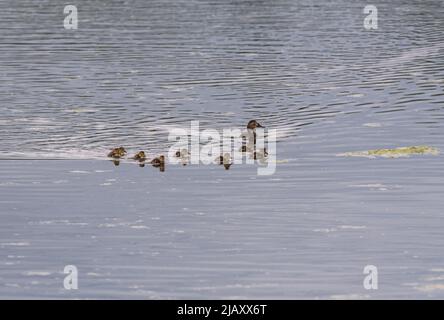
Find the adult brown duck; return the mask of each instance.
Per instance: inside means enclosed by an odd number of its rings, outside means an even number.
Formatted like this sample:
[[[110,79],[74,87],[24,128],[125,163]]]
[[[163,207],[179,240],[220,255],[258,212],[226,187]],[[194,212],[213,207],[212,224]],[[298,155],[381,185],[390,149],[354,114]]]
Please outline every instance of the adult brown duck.
[[[253,136],[253,145],[256,145],[256,128],[265,128],[255,120],[250,120],[247,125],[247,130],[249,142],[251,145],[251,136]]]
[[[264,127],[255,120],[250,120],[247,125],[247,129],[249,129],[253,130],[257,128],[262,128]]]

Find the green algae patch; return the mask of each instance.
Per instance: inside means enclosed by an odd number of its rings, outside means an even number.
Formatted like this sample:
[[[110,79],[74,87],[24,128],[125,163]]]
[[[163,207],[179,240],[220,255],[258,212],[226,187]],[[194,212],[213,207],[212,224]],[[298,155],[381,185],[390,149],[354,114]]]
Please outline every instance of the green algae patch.
[[[349,152],[341,154],[338,154],[338,156],[359,157],[364,157],[373,158],[380,157],[391,158],[408,157],[412,155],[439,155],[439,149],[433,147],[427,146],[411,146],[409,147],[403,147],[391,149],[377,149],[365,151]]]

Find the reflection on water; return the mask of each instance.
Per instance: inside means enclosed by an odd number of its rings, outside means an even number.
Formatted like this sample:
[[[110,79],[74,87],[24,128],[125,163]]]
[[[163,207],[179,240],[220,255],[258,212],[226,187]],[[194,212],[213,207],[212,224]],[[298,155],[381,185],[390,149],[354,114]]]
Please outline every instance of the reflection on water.
[[[367,31],[362,27],[364,3],[352,1],[273,0],[220,0],[79,1],[79,30],[63,30],[63,3],[55,1],[0,1],[0,248],[5,254],[0,257],[0,297],[74,297],[201,298],[265,298],[442,297],[442,193],[442,154],[390,159],[335,156],[342,153],[425,145],[444,150],[444,18],[443,0],[419,1],[401,0],[379,1],[379,30]],[[145,149],[149,159],[168,150],[167,130],[178,127],[189,128],[191,120],[199,120],[201,128],[244,127],[249,119],[257,119],[268,128],[278,128],[276,175],[260,178],[251,166],[175,166],[154,168],[149,163],[142,169],[137,161],[83,161],[105,157],[111,148],[124,145],[131,154]],[[60,289],[64,264],[76,264],[83,276],[79,292],[69,293]],[[370,263],[380,267],[382,289],[377,292],[362,292],[362,268]],[[30,161],[43,158],[64,160]]]

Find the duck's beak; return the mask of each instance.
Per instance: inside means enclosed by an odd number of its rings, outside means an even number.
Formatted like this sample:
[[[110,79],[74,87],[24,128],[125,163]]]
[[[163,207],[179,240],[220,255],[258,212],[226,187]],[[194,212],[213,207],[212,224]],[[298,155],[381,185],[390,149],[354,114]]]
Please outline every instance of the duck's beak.
[[[260,125],[262,124],[257,123],[256,127],[260,128],[264,128],[264,126]]]

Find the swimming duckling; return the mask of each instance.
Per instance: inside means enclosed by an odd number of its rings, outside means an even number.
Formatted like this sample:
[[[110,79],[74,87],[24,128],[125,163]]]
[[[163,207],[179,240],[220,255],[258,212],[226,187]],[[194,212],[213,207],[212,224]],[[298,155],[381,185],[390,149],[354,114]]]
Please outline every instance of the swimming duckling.
[[[187,149],[184,149],[176,151],[175,155],[176,157],[181,159],[181,162],[183,166],[186,166],[189,160],[189,156],[190,157]]]
[[[134,160],[138,160],[140,162],[144,162],[146,160],[146,156],[144,151],[141,151],[137,153],[133,158]]]
[[[247,145],[244,144],[244,146],[243,144],[239,150],[240,151],[243,153],[252,152],[253,150],[253,148],[251,146]]]
[[[175,156],[179,158],[184,157],[188,157],[189,155],[188,150],[186,149],[180,149],[182,150],[177,150],[175,154]]]
[[[220,163],[218,164],[220,165],[224,165],[225,169],[228,170],[232,164],[231,157],[229,153],[225,153],[224,156],[220,155],[220,156],[216,158],[216,162]]]
[[[163,155],[159,156],[158,158],[154,158],[151,162],[151,164],[155,167],[161,167],[165,165],[165,159]]]
[[[165,171],[165,157],[162,155],[157,158],[154,158],[151,162],[152,166],[158,168],[159,168],[160,171],[163,172]]]
[[[113,149],[109,152],[108,157],[115,158],[120,158],[124,157],[127,152],[126,151],[124,147],[118,147]]]
[[[255,160],[261,159],[259,160],[266,158],[268,156],[268,152],[267,152],[266,148],[261,149],[263,150],[255,151],[253,154],[254,161]]]

